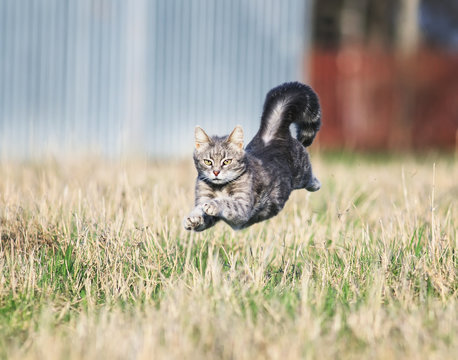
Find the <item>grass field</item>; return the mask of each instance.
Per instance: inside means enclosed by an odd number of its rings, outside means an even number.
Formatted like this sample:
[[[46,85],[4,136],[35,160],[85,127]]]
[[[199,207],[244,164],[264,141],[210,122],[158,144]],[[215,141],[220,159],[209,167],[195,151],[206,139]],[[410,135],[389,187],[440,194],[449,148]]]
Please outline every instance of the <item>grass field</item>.
[[[315,171],[323,185],[319,192],[295,191],[281,214],[271,220],[236,233],[222,223],[203,233],[193,234],[182,229],[181,220],[192,208],[195,171],[190,161],[157,163],[142,161],[113,162],[89,159],[61,163],[54,161],[0,164],[0,357],[14,359],[317,359],[454,359],[458,353],[458,280],[457,235],[458,163],[451,157],[438,156],[389,158],[315,155],[313,159]]]

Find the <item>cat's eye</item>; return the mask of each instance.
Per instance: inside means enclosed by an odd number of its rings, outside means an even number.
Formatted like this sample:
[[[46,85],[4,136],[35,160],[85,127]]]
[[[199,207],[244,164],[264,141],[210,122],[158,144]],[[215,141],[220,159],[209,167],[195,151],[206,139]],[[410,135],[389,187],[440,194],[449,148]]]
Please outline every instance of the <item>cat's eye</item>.
[[[227,159],[223,161],[223,165],[226,165],[224,166],[231,164],[232,160],[233,159]]]
[[[205,165],[210,166],[212,165],[212,161],[208,159],[204,159],[203,161]]]

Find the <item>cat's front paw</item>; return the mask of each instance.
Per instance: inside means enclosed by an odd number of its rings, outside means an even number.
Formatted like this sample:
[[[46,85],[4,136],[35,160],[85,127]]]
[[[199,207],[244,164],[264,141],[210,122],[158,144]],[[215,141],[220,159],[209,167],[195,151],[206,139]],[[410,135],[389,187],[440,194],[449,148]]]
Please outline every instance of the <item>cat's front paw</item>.
[[[184,219],[184,226],[186,230],[196,230],[203,225],[204,225],[204,220],[203,216],[197,215],[190,215]]]
[[[219,207],[216,201],[214,200],[211,201],[202,205],[202,209],[207,215],[214,216],[218,216],[219,212]]]

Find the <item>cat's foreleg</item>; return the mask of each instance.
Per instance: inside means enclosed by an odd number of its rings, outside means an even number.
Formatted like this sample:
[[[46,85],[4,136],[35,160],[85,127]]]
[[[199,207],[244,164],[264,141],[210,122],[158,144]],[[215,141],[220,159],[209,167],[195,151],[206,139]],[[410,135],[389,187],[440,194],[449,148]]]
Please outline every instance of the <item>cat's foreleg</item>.
[[[236,228],[241,227],[247,223],[251,216],[251,210],[252,206],[249,200],[242,197],[236,198],[217,198],[207,202],[202,205],[203,211],[208,215],[216,217],[221,218],[227,222],[227,223]]]
[[[213,216],[207,214],[203,211],[202,206],[198,205],[191,212],[184,220],[184,226],[186,230],[202,231],[211,227],[216,223],[218,219]]]

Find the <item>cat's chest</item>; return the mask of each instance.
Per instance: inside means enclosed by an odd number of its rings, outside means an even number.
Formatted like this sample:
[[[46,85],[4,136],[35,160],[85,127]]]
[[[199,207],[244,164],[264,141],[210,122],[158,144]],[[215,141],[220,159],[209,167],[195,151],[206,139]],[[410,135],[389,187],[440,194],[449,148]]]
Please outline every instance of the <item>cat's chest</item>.
[[[234,192],[230,187],[225,187],[220,189],[214,190],[214,197],[217,198],[226,198],[232,196]]]

